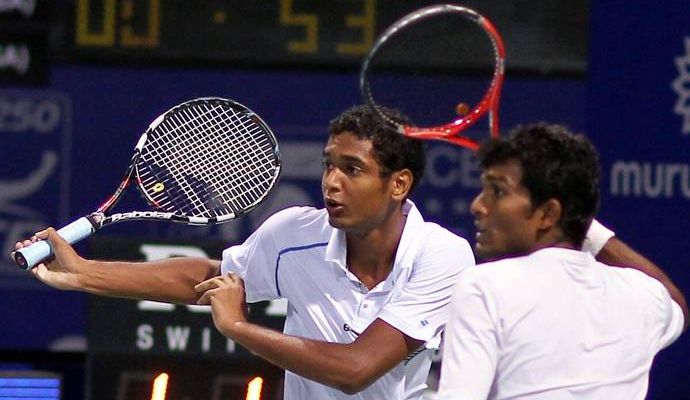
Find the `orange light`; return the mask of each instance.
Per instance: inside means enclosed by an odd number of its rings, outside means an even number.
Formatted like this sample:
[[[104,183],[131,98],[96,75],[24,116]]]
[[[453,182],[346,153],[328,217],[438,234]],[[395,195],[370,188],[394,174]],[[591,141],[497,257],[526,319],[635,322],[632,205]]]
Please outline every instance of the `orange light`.
[[[169,376],[167,373],[161,373],[154,379],[151,400],[165,400]]]
[[[263,383],[263,379],[260,377],[255,377],[248,383],[247,388],[246,400],[261,400],[261,394]]]

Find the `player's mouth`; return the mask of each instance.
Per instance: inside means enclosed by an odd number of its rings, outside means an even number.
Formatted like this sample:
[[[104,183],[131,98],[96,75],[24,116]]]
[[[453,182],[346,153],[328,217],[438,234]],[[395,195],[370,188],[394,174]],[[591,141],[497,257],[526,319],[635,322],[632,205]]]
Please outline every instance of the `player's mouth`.
[[[330,216],[331,215],[332,216],[336,214],[340,214],[344,212],[345,206],[341,203],[330,198],[325,198],[325,202],[326,208]]]
[[[487,232],[486,228],[480,225],[479,223],[475,222],[475,228],[476,232],[475,234],[475,238],[478,244],[484,240],[487,236]]]

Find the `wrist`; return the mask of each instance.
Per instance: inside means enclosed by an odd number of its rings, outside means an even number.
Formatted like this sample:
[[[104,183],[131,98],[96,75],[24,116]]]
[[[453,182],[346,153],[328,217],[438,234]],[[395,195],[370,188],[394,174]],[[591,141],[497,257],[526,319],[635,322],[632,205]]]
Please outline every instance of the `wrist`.
[[[239,320],[226,320],[217,325],[218,330],[226,337],[236,341],[237,338],[240,331],[241,333],[242,326],[245,321]]]
[[[613,231],[603,225],[595,219],[593,219],[587,232],[582,247],[582,251],[588,252],[594,256],[596,256],[606,244],[615,234]]]

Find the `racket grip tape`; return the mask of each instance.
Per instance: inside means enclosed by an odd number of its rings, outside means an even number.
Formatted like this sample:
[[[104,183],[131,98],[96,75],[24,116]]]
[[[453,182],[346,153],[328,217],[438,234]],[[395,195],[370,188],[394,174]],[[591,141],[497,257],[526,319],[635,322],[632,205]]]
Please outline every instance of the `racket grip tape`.
[[[14,260],[22,269],[29,270],[45,259],[51,256],[53,252],[47,240],[41,240],[14,252]],[[96,230],[87,217],[83,217],[58,230],[57,233],[69,243],[73,244],[91,235]]]

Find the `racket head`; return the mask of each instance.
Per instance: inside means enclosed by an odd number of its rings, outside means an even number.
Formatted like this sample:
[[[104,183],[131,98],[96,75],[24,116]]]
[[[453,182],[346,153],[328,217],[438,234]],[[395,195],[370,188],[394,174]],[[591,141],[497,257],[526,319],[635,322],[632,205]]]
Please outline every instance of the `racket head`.
[[[438,4],[432,6],[421,8],[399,19],[381,33],[362,62],[359,77],[360,92],[365,103],[374,110],[384,120],[400,133],[411,137],[441,140],[475,150],[479,147],[480,139],[465,135],[466,130],[475,124],[479,119],[488,114],[490,137],[499,137],[499,104],[505,69],[505,49],[503,41],[498,31],[490,20],[470,8],[452,4]],[[372,67],[382,50],[393,43],[405,32],[418,25],[434,23],[434,19],[453,15],[463,18],[458,18],[476,25],[489,39],[493,55],[493,72],[489,83],[478,101],[471,106],[459,102],[452,106],[463,115],[456,115],[439,123],[429,123],[417,125],[407,125],[393,119],[386,115],[376,97],[371,84]],[[388,106],[397,106],[394,104],[384,104]]]
[[[136,147],[133,165],[136,181],[143,196],[156,210],[173,213],[175,221],[193,224],[210,224],[231,220],[252,210],[266,198],[279,180],[282,162],[277,140],[272,131],[262,118],[247,107],[233,100],[215,97],[207,97],[187,101],[172,108],[154,120],[140,139]]]

